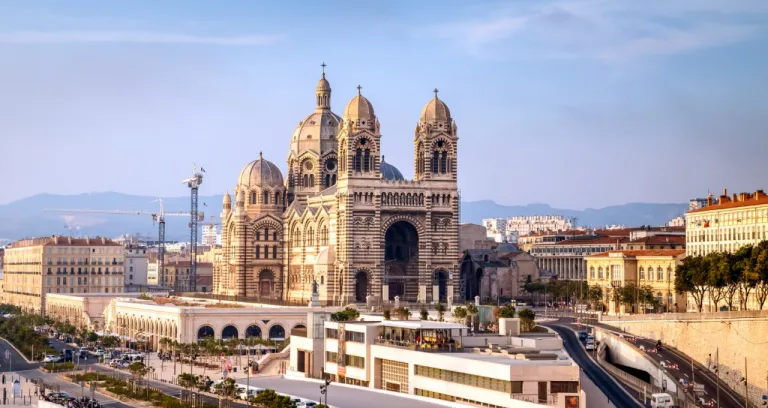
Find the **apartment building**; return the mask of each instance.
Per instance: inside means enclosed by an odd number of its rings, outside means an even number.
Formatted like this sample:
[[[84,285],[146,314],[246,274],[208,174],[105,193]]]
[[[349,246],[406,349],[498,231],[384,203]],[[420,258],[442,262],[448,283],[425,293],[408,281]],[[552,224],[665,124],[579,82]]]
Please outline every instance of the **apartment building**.
[[[140,287],[147,285],[148,271],[148,255],[146,246],[137,244],[129,244],[125,246],[124,254],[126,270],[125,273],[125,285],[129,287],[135,286]]]
[[[685,255],[685,251],[681,249],[660,249],[658,250],[617,250],[586,256],[588,275],[587,281],[590,286],[596,285],[602,288],[604,309],[610,313],[638,313],[642,311],[685,312],[687,304],[687,298],[685,294],[676,294],[674,284],[676,266],[681,263]],[[658,308],[649,310],[644,309],[642,305],[636,304],[626,304],[616,301],[615,292],[620,288],[630,284],[636,287],[649,286],[655,295]]]
[[[5,249],[4,285],[5,291],[5,302],[35,313],[45,313],[45,294],[50,293],[70,294],[75,293],[123,293],[124,285],[124,249],[122,245],[103,237],[89,238],[76,238],[60,236],[25,239],[13,243]]]
[[[712,252],[734,252],[744,245],[757,243],[768,238],[768,196],[762,190],[758,190],[754,193],[741,193],[728,196],[726,189],[716,202],[711,196],[704,207],[692,210],[686,213],[686,251],[688,255],[705,255]]]
[[[517,243],[520,236],[528,235],[539,232],[549,232],[569,230],[573,229],[576,221],[574,217],[554,216],[550,215],[548,216],[518,216],[506,218],[495,218],[483,219],[482,223],[487,229],[488,238],[494,239],[497,242],[506,242]]]
[[[188,260],[170,260],[166,259],[164,267],[166,280],[166,286],[170,289],[186,292],[192,291],[191,277],[191,262]],[[202,292],[210,292],[212,289],[213,273],[213,263],[207,262],[198,262],[197,264],[196,291]],[[156,261],[150,269],[153,271],[152,278],[148,283],[157,285],[157,267]]]
[[[366,321],[340,322],[322,321],[322,326],[305,329],[302,336],[292,335],[290,375],[311,377],[319,373],[318,367],[334,381],[347,384],[409,394],[468,405],[496,408],[505,407],[535,407],[541,404],[563,407],[566,396],[577,397],[577,407],[585,407],[584,394],[580,392],[579,367],[562,351],[562,340],[553,334],[519,334],[519,319],[500,319],[501,332],[510,335],[502,335],[489,333],[467,337],[467,326],[460,324],[416,320],[394,321],[367,321],[374,316],[365,316]]]

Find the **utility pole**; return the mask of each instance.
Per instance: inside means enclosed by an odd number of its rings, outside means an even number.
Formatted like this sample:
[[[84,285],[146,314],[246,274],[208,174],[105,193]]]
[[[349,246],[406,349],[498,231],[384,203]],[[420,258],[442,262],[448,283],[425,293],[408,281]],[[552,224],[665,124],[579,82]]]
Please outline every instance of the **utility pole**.
[[[719,384],[719,367],[720,369],[719,362],[719,347],[717,347],[716,350],[716,365],[715,369],[716,379],[716,385],[717,391],[716,389],[717,397],[717,406],[720,407],[720,402],[719,393],[720,389]],[[768,377],[767,375],[767,379],[768,381]]]
[[[745,379],[744,377],[745,385],[745,408],[749,408],[748,391],[748,379],[747,372],[748,366],[747,359],[745,356]]]

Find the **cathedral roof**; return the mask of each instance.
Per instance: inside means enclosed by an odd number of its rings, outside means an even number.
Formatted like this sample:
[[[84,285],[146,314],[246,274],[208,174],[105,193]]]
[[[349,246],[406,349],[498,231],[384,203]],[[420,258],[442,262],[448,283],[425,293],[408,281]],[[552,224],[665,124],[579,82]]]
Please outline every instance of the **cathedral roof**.
[[[404,180],[402,173],[394,166],[384,161],[384,157],[383,156],[380,165],[380,171],[383,179],[390,180]]]
[[[325,73],[323,73],[321,78],[317,85],[316,90],[321,91],[331,91],[330,85],[329,81],[325,78]]]
[[[350,100],[346,107],[343,115],[344,119],[349,119],[355,121],[359,119],[363,120],[367,119],[371,121],[375,119],[373,106],[368,99],[361,95],[361,87],[358,85],[358,94]]]
[[[237,184],[248,188],[257,187],[261,188],[268,187],[277,187],[283,185],[283,177],[277,166],[271,162],[263,158],[261,152],[258,159],[247,164],[242,170]]]
[[[437,97],[437,89],[435,89],[435,97],[426,104],[422,111],[420,119],[422,123],[440,121],[444,121],[451,122],[451,117],[450,110],[444,102]]]

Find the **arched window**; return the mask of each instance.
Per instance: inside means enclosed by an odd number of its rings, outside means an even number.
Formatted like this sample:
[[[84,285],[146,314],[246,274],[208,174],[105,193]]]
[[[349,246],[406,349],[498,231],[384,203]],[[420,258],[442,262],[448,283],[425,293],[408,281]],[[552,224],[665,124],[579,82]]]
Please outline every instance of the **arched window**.
[[[309,176],[309,187],[314,187],[315,182],[314,181],[314,176],[315,175],[311,174]]]
[[[440,173],[443,174],[447,173],[447,152],[443,151],[441,155],[440,162]]]
[[[301,235],[299,227],[295,228],[293,238],[293,243],[294,247],[299,247],[300,245]]]
[[[307,232],[306,241],[306,246],[314,246],[314,233],[313,228],[310,227]]]
[[[255,248],[255,258],[258,259],[260,258],[260,251],[261,247],[258,245],[256,245]]]
[[[672,269],[668,267],[667,270],[667,281],[673,281],[672,274]]]
[[[639,279],[641,280],[645,280],[645,269],[642,267],[640,267],[639,270]]]
[[[432,167],[432,173],[437,174],[438,172],[439,152],[435,151],[433,152]]]
[[[276,259],[277,259],[277,247],[278,249],[277,245],[274,245],[272,249],[273,254],[273,258]]]
[[[264,238],[265,240],[269,240],[269,229],[270,228],[266,227],[264,229]]]
[[[256,241],[260,241],[261,239],[261,234],[258,230],[255,235],[255,239]]]
[[[594,267],[590,267],[590,279],[595,279],[595,269]]]
[[[325,179],[325,187],[327,188],[331,186],[331,176],[330,174],[326,174]]]
[[[356,151],[354,161],[354,170],[359,173],[362,169],[362,150],[358,148]]]
[[[269,193],[266,191],[264,191],[263,194],[263,204],[268,204],[269,200]]]
[[[252,192],[251,195],[250,204],[256,204],[256,192]]]
[[[603,278],[604,280],[604,274],[603,269],[604,268],[600,267],[598,269],[598,279],[602,280]]]
[[[337,176],[336,174],[332,174],[331,177],[331,185],[335,185],[337,180]]]
[[[663,271],[661,267],[660,266],[657,270],[657,280],[659,281],[663,281],[664,279],[663,275]]]
[[[277,241],[278,240],[277,236],[277,232],[273,232],[273,241]]]
[[[275,205],[279,205],[280,203],[280,196],[279,192],[276,192],[274,198],[274,203]]]
[[[309,175],[305,174],[304,173],[302,186],[305,187],[309,187]]]
[[[322,246],[328,245],[328,231],[326,226],[325,225],[321,228],[320,241],[321,241],[320,244]]]

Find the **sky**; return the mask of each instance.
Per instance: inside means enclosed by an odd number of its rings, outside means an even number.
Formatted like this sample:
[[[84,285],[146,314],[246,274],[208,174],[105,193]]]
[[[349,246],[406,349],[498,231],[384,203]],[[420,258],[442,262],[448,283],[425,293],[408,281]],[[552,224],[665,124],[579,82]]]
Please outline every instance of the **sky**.
[[[333,92],[332,109],[339,115],[360,84],[364,95],[372,102],[381,124],[383,155],[408,178],[413,178],[413,132],[423,106],[432,98],[434,87],[449,106],[459,130],[459,185],[464,200],[490,199],[503,204],[546,203],[558,208],[596,208],[631,202],[681,202],[726,188],[730,191],[766,190],[765,175],[768,170],[768,0],[653,0],[367,1],[129,1],[0,1],[0,205],[40,193],[69,194],[104,191],[155,196],[185,196],[189,190],[180,182],[191,174],[193,162],[207,170],[201,194],[220,194],[233,188],[242,167],[262,153],[285,172],[291,132],[314,108],[314,90],[324,61]]]

